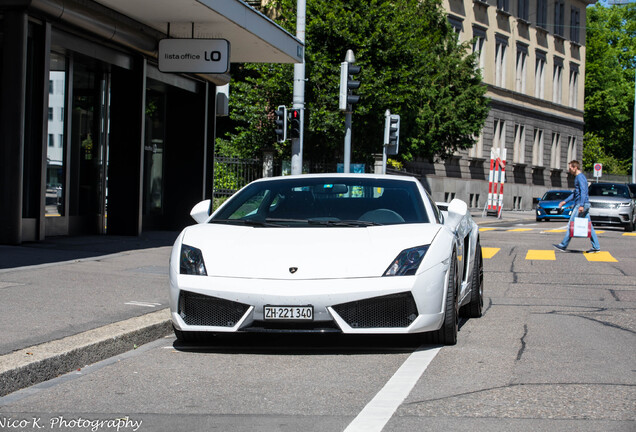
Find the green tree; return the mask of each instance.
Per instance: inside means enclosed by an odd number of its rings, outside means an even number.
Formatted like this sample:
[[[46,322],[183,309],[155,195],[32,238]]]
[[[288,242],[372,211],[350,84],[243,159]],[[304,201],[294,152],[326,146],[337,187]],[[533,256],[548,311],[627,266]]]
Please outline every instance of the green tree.
[[[636,3],[606,7],[599,3],[587,9],[585,100],[585,125],[586,139],[585,146],[591,149],[584,149],[584,167],[604,159],[608,165],[607,172],[617,174],[626,174],[631,167],[632,148],[634,89],[634,74],[636,70]],[[586,157],[597,157],[597,160],[587,160]]]
[[[340,161],[343,149],[344,115],[338,110],[339,70],[347,49],[352,49],[362,70],[358,77],[362,83],[357,92],[362,99],[354,108],[352,139],[353,161],[369,162],[371,154],[381,152],[386,108],[401,116],[400,157],[407,160],[414,157],[430,158],[450,155],[456,150],[471,147],[480,132],[489,110],[475,56],[469,53],[468,44],[460,44],[438,0],[308,0],[306,18],[306,70],[304,158],[315,161]],[[275,142],[273,110],[280,104],[291,105],[293,70],[291,65],[252,65],[239,65],[232,70],[231,112],[232,128],[218,146],[228,151],[257,155],[262,147],[270,146]],[[277,14],[276,21],[289,31],[295,33],[295,0],[271,0],[267,6]],[[289,143],[277,147],[279,153],[289,153]]]

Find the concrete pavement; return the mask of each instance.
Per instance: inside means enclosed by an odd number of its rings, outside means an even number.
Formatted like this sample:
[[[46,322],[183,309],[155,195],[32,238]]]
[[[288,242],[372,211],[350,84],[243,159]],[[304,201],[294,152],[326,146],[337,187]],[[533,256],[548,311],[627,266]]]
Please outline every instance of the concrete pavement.
[[[178,232],[148,232],[139,237],[105,236],[62,237],[19,246],[0,246],[0,290],[3,300],[0,306],[0,396],[10,393],[135,348],[170,333],[171,327],[167,306],[168,264],[170,250]],[[473,216],[479,225],[493,225],[534,220],[534,211],[503,212],[502,218],[483,216],[481,211],[474,211]]]

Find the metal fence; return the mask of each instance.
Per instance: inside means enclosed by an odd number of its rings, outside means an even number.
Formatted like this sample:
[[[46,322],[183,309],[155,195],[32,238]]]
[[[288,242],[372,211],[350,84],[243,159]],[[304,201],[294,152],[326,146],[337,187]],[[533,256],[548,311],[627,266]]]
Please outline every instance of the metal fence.
[[[233,157],[229,157],[215,156],[214,163],[214,183],[213,194],[215,198],[225,197],[229,197],[241,188],[251,182],[262,177],[263,171],[262,163],[260,159],[244,159]]]

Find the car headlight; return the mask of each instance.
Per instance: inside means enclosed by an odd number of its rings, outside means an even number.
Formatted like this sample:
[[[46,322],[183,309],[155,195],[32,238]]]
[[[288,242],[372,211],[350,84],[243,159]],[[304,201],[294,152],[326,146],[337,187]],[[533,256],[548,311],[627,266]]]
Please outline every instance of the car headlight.
[[[626,203],[620,203],[620,207],[628,207],[632,204],[628,202],[624,202]]]
[[[391,276],[414,275],[416,272],[430,245],[425,245],[403,250],[394,260],[384,273],[384,276]]]
[[[208,276],[207,275],[206,269],[202,255],[201,250],[197,248],[182,244],[180,258],[180,273],[183,274]]]

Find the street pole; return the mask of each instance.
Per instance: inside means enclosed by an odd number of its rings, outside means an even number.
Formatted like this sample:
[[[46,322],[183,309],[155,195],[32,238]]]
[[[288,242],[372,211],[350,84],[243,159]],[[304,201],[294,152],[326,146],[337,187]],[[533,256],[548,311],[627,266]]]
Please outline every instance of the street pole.
[[[351,130],[352,118],[352,114],[350,111],[345,113],[345,128],[344,151],[344,173],[350,173],[350,165],[351,143]]]
[[[294,64],[293,102],[293,108],[299,110],[300,114],[300,131],[299,138],[291,138],[291,144],[292,155],[291,166],[291,171],[292,175],[302,174],[303,157],[304,119],[305,83],[305,57],[303,51],[303,58],[302,63]],[[304,45],[305,39],[306,13],[306,0],[297,0],[297,37]]]
[[[635,77],[634,100],[634,108],[633,131],[633,150],[632,171],[632,178],[631,182],[636,184],[636,72]]]
[[[383,153],[382,170],[382,174],[386,174],[387,156],[387,147],[389,144],[390,122],[391,112],[387,109],[385,112],[385,127],[383,143]]]

